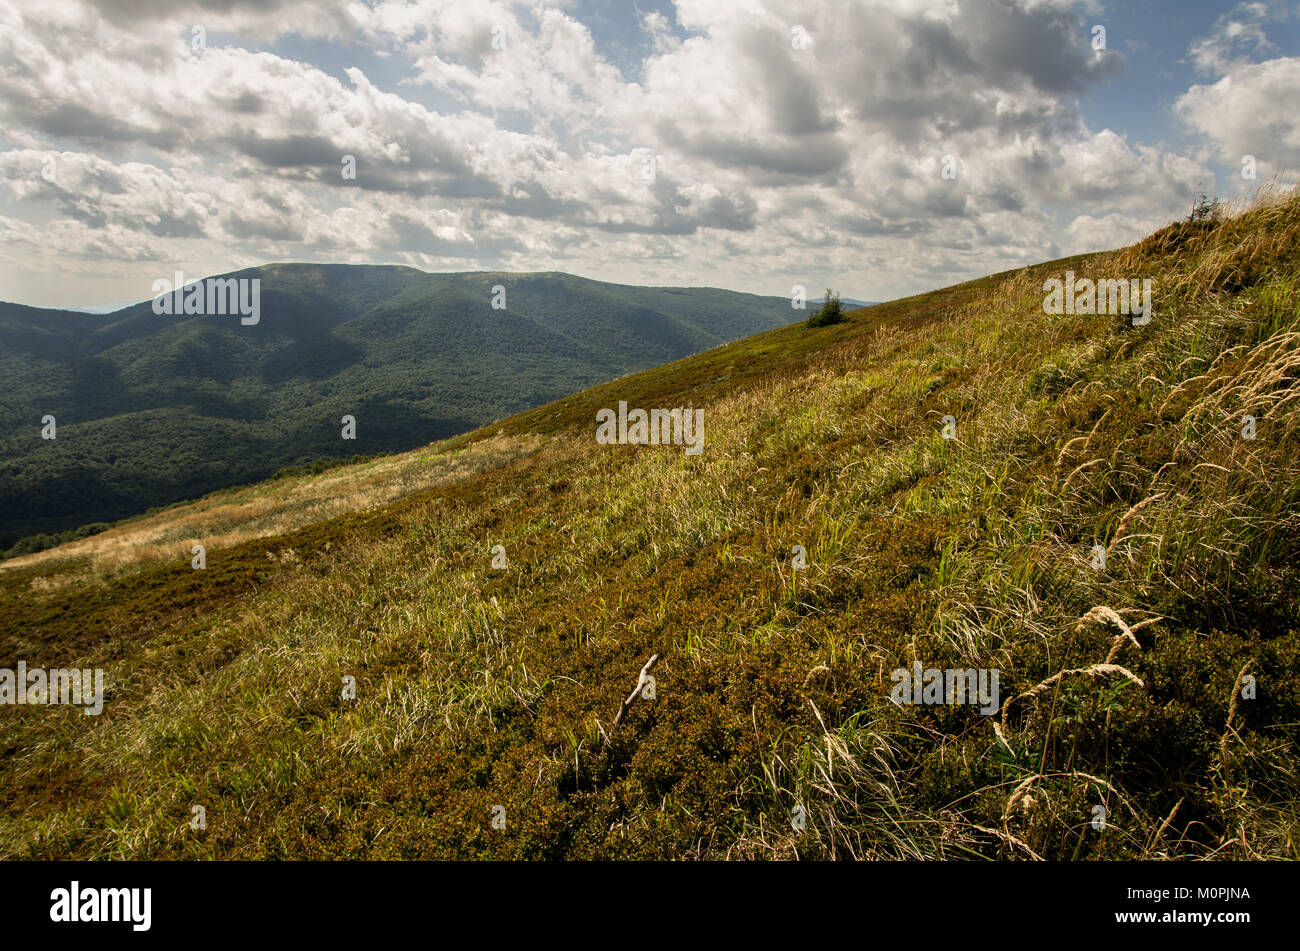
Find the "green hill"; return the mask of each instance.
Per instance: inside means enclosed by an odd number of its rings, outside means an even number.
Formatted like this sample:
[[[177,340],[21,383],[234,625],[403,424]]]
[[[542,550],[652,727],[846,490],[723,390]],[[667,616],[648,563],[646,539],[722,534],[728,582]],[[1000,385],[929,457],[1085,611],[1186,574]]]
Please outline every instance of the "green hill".
[[[706,288],[656,288],[615,285],[562,274],[429,274],[405,267],[290,264],[250,269],[227,276],[261,281],[261,318],[255,325],[220,316],[159,317],[149,301],[103,316],[0,304],[0,551],[24,535],[59,531],[121,518],[222,487],[260,480],[285,467],[412,448],[492,421],[612,377],[654,366],[799,318],[788,301]],[[49,413],[57,420],[57,439],[42,440],[40,420]],[[342,416],[357,419],[356,440],[342,439]],[[495,285],[506,288],[505,309],[490,306]]]
[[[49,706],[0,707],[0,856],[30,858],[657,858],[1300,859],[1300,350],[1300,201],[1292,192],[1217,222],[1172,224],[1130,249],[1042,264],[859,311],[828,328],[784,327],[583,391],[417,452],[214,495],[64,547],[0,564],[0,655],[38,666],[104,669],[108,687],[101,716]],[[705,449],[597,444],[594,415],[623,401],[633,408],[703,408]],[[1078,279],[1152,279],[1155,316],[1044,312],[1044,283],[1069,271]],[[999,676],[991,706],[896,692],[914,668]],[[653,655],[654,694],[623,707]],[[191,569],[191,544],[208,542],[207,568]],[[322,497],[352,508],[311,514]]]

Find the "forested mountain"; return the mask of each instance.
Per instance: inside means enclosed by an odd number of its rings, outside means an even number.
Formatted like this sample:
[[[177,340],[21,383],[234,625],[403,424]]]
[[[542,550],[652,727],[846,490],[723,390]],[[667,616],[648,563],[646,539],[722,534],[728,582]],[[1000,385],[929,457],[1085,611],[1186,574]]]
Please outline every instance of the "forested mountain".
[[[0,549],[33,532],[53,532],[130,515],[158,505],[266,477],[284,466],[413,448],[624,374],[654,366],[804,317],[785,300],[707,288],[632,287],[589,280],[562,273],[430,273],[399,266],[276,264],[221,276],[261,281],[258,322],[243,323],[239,316],[159,316],[149,300],[103,315],[0,304]],[[343,439],[340,419],[347,414],[356,418],[356,439]],[[42,439],[42,418],[54,415],[56,439]]]

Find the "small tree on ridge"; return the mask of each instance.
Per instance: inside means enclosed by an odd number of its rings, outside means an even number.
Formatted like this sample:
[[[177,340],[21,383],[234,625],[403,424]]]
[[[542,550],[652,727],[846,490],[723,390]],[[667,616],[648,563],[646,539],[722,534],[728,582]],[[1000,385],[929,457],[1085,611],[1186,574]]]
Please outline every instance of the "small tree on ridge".
[[[820,327],[838,323],[845,319],[839,293],[833,293],[831,289],[827,287],[823,305],[808,318],[807,327]]]

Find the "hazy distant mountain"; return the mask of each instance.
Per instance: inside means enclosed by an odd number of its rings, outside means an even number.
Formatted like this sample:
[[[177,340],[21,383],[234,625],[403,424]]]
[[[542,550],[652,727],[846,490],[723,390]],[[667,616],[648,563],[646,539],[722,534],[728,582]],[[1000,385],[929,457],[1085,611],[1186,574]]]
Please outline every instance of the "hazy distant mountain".
[[[879,301],[867,301],[844,297],[841,297],[841,302],[844,307],[848,309],[853,309],[878,305]],[[806,301],[810,309],[819,306],[825,302],[825,298],[824,297]]]
[[[787,300],[714,289],[638,287],[597,282],[558,272],[430,274],[406,267],[280,264],[223,276],[260,280],[260,320],[245,326],[237,316],[159,316],[149,300],[102,316],[0,302],[0,548],[26,534],[114,519],[221,487],[264,478],[281,467],[327,458],[407,449],[468,429],[625,373],[643,369],[800,319]],[[41,420],[48,414],[56,418],[57,439],[41,439]],[[356,440],[342,440],[340,418],[356,416]],[[505,288],[505,308],[491,307],[495,286]]]
[[[90,305],[73,307],[51,308],[80,313],[98,315],[111,313],[125,308],[130,306],[135,302],[129,301],[125,301],[104,305]]]

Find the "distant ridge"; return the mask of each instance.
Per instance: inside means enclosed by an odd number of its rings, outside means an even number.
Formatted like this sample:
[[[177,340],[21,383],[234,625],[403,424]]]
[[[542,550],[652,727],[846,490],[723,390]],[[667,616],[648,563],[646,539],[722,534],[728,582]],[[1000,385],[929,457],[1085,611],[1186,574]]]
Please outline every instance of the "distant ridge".
[[[284,466],[408,449],[468,430],[614,377],[655,366],[800,319],[787,300],[709,288],[640,287],[595,281],[563,273],[429,273],[405,266],[271,264],[215,277],[259,281],[261,315],[252,327],[231,316],[159,316],[147,300],[101,315],[0,303],[0,373],[6,392],[0,415],[0,550],[27,534],[65,530],[268,477]],[[56,439],[41,439],[41,420],[51,414],[56,420]],[[342,439],[343,416],[356,417],[355,439]]]
[[[876,301],[867,301],[844,297],[841,297],[841,302],[846,308],[855,309],[866,307],[875,306],[882,302]],[[807,301],[808,305],[822,305],[825,301],[825,297]]]

